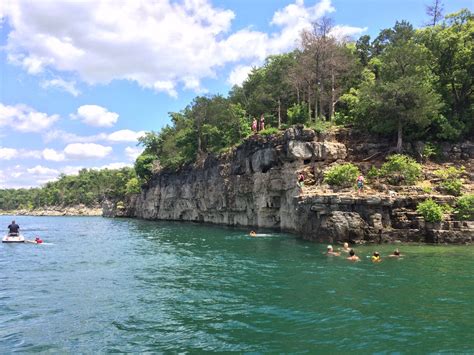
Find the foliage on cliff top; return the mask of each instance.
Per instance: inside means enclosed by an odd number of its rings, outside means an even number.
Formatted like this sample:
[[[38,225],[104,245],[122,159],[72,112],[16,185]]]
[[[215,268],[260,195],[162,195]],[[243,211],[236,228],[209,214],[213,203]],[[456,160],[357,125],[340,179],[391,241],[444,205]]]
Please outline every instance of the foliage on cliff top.
[[[474,16],[470,10],[465,9],[441,19],[428,27],[416,30],[406,21],[396,22],[392,28],[384,29],[373,39],[366,35],[359,38],[356,44],[337,40],[331,35],[332,24],[329,19],[323,18],[314,23],[313,30],[301,33],[300,49],[287,53],[268,57],[263,66],[253,68],[242,85],[233,87],[227,96],[198,96],[183,111],[170,113],[171,123],[159,132],[150,132],[140,142],[145,148],[143,154],[159,160],[162,167],[176,169],[184,164],[195,161],[204,154],[220,152],[239,143],[249,134],[252,119],[264,114],[266,127],[279,128],[297,123],[324,130],[329,123],[350,124],[355,128],[379,133],[397,139],[397,148],[401,149],[403,140],[423,139],[428,140],[456,140],[471,135],[474,129],[474,77],[471,72],[474,65]],[[148,157],[137,160],[138,175],[145,181],[151,173]],[[410,175],[407,181],[412,184]]]
[[[422,172],[422,166],[418,163],[412,158],[405,155],[399,154],[395,154],[388,157],[386,162],[382,166],[379,172],[379,176],[383,178],[388,182],[393,185],[413,185],[421,178]]]
[[[463,183],[462,185],[461,175],[466,171],[464,167],[459,168],[453,167],[446,168],[437,170],[433,173],[441,179],[439,185],[439,189],[443,192],[456,196],[460,196]]]
[[[417,212],[424,217],[425,221],[430,222],[438,222],[442,221],[443,217],[443,210],[442,206],[438,204],[434,201],[432,199],[428,199],[418,204],[417,208]]]
[[[474,220],[474,194],[468,194],[460,197],[457,201],[456,209],[456,213],[461,220]]]
[[[324,172],[324,182],[328,183],[329,185],[333,185],[343,187],[349,187],[355,184],[357,176],[360,174],[359,168],[350,163],[342,164],[334,166]]]

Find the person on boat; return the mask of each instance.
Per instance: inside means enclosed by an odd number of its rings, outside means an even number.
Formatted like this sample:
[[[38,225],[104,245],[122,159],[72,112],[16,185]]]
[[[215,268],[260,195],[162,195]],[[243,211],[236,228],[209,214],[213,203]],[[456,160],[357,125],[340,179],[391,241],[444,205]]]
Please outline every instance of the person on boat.
[[[347,257],[347,260],[353,261],[357,262],[355,261],[360,261],[360,259],[356,254],[355,256],[355,251],[352,249],[350,249],[349,253],[349,257]]]
[[[401,258],[399,257],[403,256],[400,252],[398,248],[394,250],[393,254],[389,255],[389,257]]]
[[[333,249],[332,245],[328,245],[327,248],[326,255],[336,256],[340,256],[340,253],[339,252],[335,252]]]
[[[256,235],[257,235],[255,231],[252,231],[248,234],[252,237],[256,237]]]
[[[381,262],[382,260],[380,255],[379,252],[375,251],[373,254],[372,258],[371,256],[371,261],[375,263],[377,262]]]
[[[17,236],[19,235],[19,231],[20,227],[18,224],[17,225],[14,219],[8,227],[9,231],[8,235],[11,236]]]

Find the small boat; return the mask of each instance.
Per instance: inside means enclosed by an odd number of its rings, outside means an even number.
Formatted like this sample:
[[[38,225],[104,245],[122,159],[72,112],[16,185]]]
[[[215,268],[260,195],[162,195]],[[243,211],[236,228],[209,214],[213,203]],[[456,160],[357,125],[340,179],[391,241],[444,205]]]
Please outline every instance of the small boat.
[[[25,241],[25,240],[24,236],[20,234],[16,235],[8,235],[8,234],[4,236],[2,240],[3,243],[24,243]]]

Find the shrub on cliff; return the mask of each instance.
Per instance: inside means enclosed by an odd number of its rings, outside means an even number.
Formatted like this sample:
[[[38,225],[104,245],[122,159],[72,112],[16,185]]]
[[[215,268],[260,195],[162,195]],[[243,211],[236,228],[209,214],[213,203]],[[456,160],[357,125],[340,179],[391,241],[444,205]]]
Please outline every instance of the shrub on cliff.
[[[455,167],[448,167],[450,168],[435,170],[434,174],[441,179],[439,187],[441,191],[458,197],[461,193],[462,186],[462,182],[460,178],[461,174],[465,172],[464,166],[458,169]]]
[[[139,180],[138,179],[134,177],[135,178],[131,178],[126,184],[126,194],[135,194],[140,193],[141,189]]]
[[[413,159],[405,155],[400,154],[396,154],[388,157],[387,162],[383,164],[380,170],[380,176],[384,178],[387,182],[393,185],[413,185],[421,178],[422,170],[422,166]]]
[[[280,132],[278,128],[270,127],[259,132],[260,135],[268,136],[269,135],[278,134]]]
[[[474,194],[467,194],[469,195],[464,195],[459,198],[457,202],[456,210],[455,211],[457,215],[460,220],[474,220]]]
[[[428,199],[423,202],[419,203],[417,206],[417,212],[424,217],[425,221],[430,222],[438,222],[442,221],[443,217],[443,207],[431,199]]]
[[[348,187],[353,185],[356,181],[357,177],[360,173],[359,169],[354,165],[350,163],[338,165],[332,167],[324,173],[324,182],[328,183],[329,185],[333,185],[341,187]]]

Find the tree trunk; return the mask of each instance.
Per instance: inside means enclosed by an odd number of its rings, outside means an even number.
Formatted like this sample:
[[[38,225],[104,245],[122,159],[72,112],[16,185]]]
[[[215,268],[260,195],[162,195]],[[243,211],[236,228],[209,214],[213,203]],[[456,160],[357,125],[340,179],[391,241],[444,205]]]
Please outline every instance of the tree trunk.
[[[329,109],[329,117],[331,121],[333,120],[335,105],[335,76],[333,71],[332,70],[331,77],[331,101]]]
[[[324,115],[323,96],[324,92],[324,85],[321,81],[320,85],[319,96],[319,105],[320,115],[323,119]]]
[[[397,141],[397,145],[396,150],[399,154],[400,153],[402,152],[402,122],[401,118],[399,118],[398,123]]]
[[[311,88],[309,84],[308,87],[308,118],[311,122]]]
[[[314,112],[315,117],[315,121],[317,121],[318,117],[318,105],[317,92],[316,90],[315,97]]]
[[[278,98],[278,129],[282,128],[281,127],[281,100],[282,99]]]

